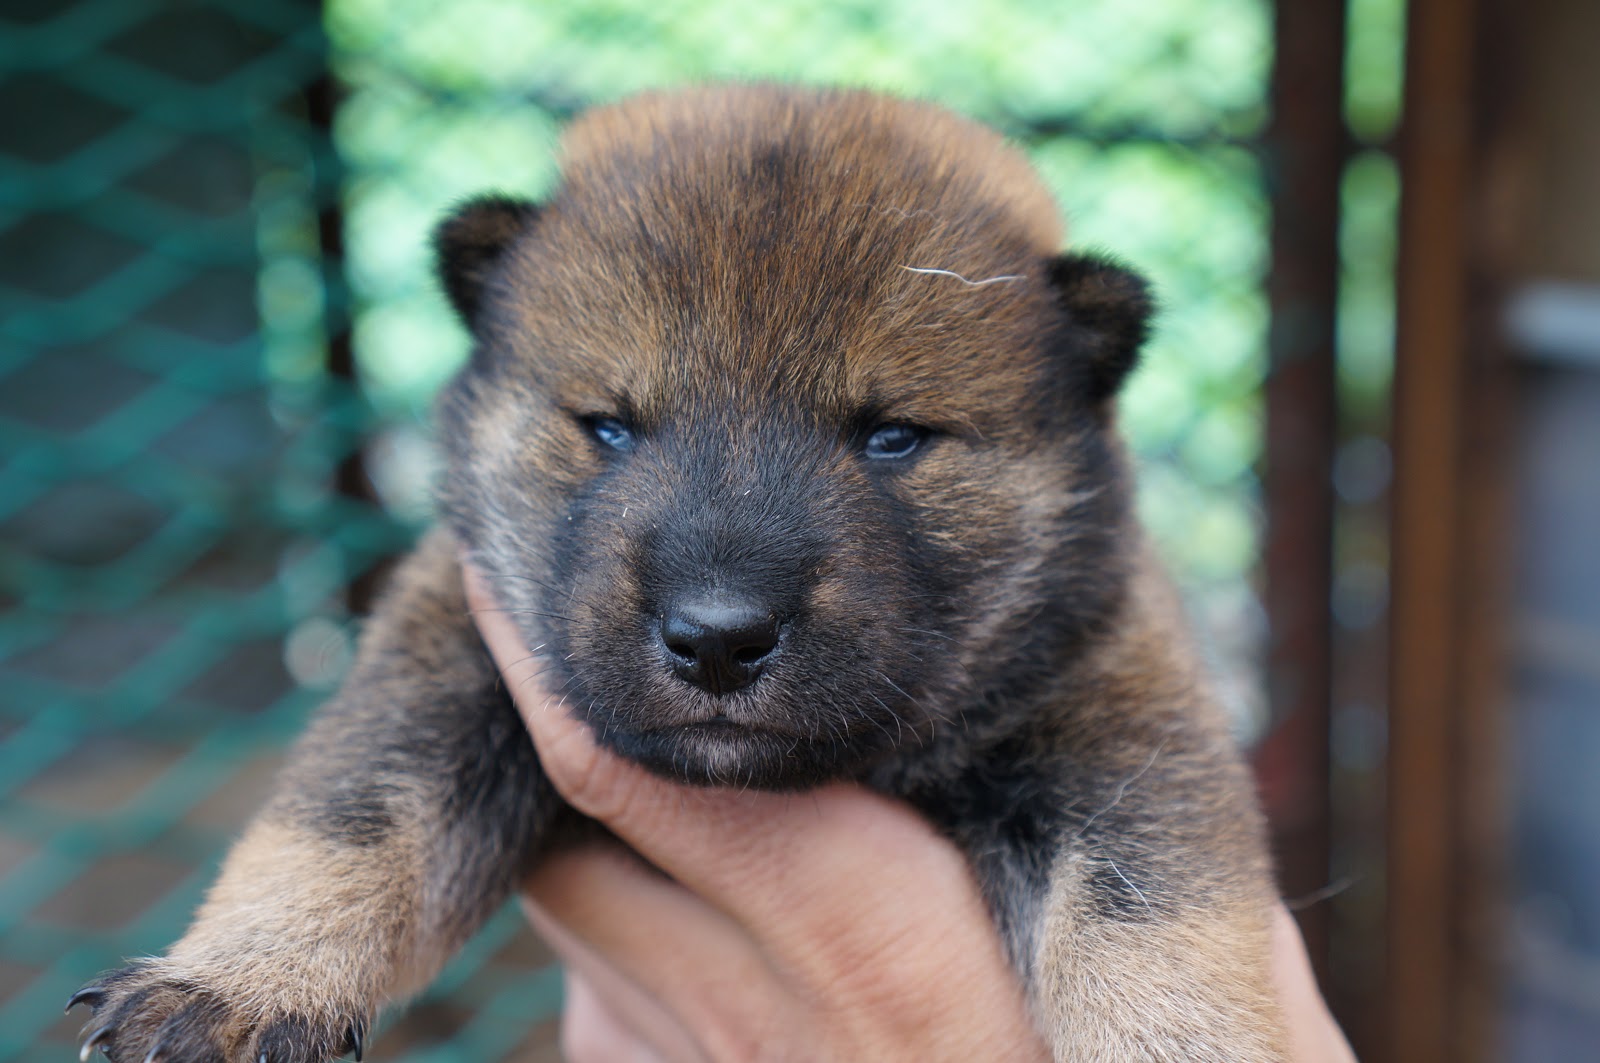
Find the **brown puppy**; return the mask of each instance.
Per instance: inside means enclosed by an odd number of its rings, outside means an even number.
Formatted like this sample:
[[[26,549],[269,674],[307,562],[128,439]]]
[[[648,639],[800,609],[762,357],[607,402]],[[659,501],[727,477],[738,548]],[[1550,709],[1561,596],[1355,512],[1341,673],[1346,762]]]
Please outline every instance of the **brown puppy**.
[[[1251,786],[1190,648],[1171,592],[1130,514],[1127,464],[1113,428],[1112,401],[1145,335],[1150,302],[1139,278],[1106,260],[1057,253],[1061,233],[1050,197],[1021,157],[991,133],[935,107],[861,93],[742,87],[643,97],[589,114],[566,135],[563,188],[545,206],[492,198],[469,204],[438,233],[442,280],[478,343],[441,405],[445,523],[405,566],[368,630],[350,681],[313,724],[270,803],[234,850],[192,929],[166,956],[111,974],[78,994],[96,1008],[86,1041],[118,1061],[315,1063],[355,1049],[378,1005],[420,987],[509,891],[532,860],[583,826],[551,790],[466,613],[456,562],[462,549],[483,569],[577,712],[610,749],[684,783],[786,788],[851,777],[914,803],[968,853],[1041,1025],[1060,1060],[1282,1060],[1285,1042],[1266,973],[1271,882]]]

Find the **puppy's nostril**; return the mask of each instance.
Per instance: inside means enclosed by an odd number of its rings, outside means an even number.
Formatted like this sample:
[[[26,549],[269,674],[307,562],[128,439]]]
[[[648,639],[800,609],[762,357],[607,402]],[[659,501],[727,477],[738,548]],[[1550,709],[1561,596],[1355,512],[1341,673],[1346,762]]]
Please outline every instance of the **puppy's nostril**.
[[[716,695],[738,690],[755,680],[780,643],[782,623],[773,613],[748,600],[721,596],[676,602],[661,618],[660,636],[675,672],[682,678]]]
[[[664,638],[664,643],[668,651],[675,657],[684,662],[692,664],[696,661],[698,654],[694,646],[690,643],[680,638]]]

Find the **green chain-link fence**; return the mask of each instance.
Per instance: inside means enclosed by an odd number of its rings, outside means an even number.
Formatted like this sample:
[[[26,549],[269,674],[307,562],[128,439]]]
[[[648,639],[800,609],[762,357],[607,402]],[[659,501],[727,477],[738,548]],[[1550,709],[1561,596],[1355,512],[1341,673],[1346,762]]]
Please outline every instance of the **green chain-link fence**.
[[[1105,0],[1063,7],[1014,0],[982,4],[491,0],[241,0],[7,0],[0,8],[0,824],[0,1061],[66,1060],[82,1018],[58,1012],[73,988],[122,957],[163,948],[180,930],[231,834],[261,799],[282,746],[338,678],[351,648],[350,587],[409,541],[427,512],[426,399],[466,350],[427,272],[426,229],[457,198],[491,187],[541,194],[555,178],[550,150],[563,118],[584,104],[649,86],[713,77],[776,76],[874,85],[937,99],[1005,128],[1026,143],[1062,199],[1074,243],[1108,247],[1154,276],[1167,312],[1122,414],[1145,460],[1145,510],[1227,661],[1248,662],[1260,631],[1249,580],[1258,538],[1252,469],[1259,456],[1267,208],[1256,142],[1264,124],[1269,10],[1260,0],[1156,0],[1133,9]],[[379,1034],[373,1052],[385,1059],[546,1059],[559,983],[512,911],[504,912],[420,1005]],[[1250,668],[1234,667],[1239,703],[1255,705]]]

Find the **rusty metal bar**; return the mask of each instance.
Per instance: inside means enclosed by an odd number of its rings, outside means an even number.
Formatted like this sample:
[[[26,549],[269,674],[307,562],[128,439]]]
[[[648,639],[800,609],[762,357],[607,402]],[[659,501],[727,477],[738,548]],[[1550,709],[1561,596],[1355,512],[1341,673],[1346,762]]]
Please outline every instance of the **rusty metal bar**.
[[[1492,711],[1483,671],[1492,650],[1483,604],[1495,562],[1485,555],[1485,501],[1497,462],[1473,463],[1472,452],[1481,450],[1491,397],[1485,392],[1486,307],[1493,304],[1482,284],[1479,200],[1483,175],[1483,116],[1475,106],[1485,76],[1476,63],[1483,11],[1474,0],[1414,0],[1410,13],[1402,167],[1394,431],[1395,469],[1392,536],[1385,1020],[1379,1057],[1399,1063],[1440,1063],[1491,1058],[1482,988],[1484,953],[1474,942],[1485,919],[1474,863],[1481,851],[1481,828],[1495,812],[1483,807],[1485,743]]]
[[[1264,561],[1270,637],[1267,662],[1268,692],[1276,726],[1257,752],[1256,764],[1270,818],[1282,889],[1288,898],[1310,895],[1328,885],[1330,845],[1329,732],[1332,636],[1330,614],[1334,497],[1331,474],[1336,441],[1335,315],[1338,289],[1340,177],[1348,150],[1343,111],[1345,5],[1341,0],[1279,0],[1276,6],[1275,64],[1271,84],[1273,115],[1267,138],[1267,173],[1273,213],[1268,291],[1271,310],[1270,371],[1265,388],[1266,430],[1264,485],[1268,522]],[[1312,905],[1297,914],[1319,977],[1327,972],[1327,906]]]

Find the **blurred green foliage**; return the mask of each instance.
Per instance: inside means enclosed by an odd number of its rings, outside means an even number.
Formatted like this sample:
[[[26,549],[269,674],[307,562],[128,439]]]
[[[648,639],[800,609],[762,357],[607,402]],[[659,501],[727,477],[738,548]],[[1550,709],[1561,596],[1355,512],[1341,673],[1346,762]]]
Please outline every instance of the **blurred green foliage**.
[[[1351,132],[1367,144],[1380,144],[1394,132],[1400,114],[1404,59],[1406,6],[1402,0],[1350,0],[1347,19],[1345,118]]]

